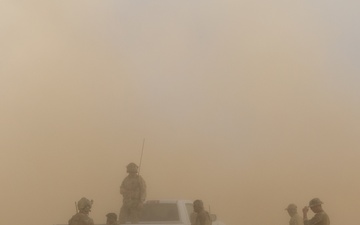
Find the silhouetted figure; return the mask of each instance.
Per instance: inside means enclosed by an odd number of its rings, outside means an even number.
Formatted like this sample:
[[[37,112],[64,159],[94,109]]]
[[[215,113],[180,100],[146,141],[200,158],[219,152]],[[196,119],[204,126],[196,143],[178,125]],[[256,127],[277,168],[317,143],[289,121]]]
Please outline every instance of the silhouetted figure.
[[[208,212],[204,210],[204,206],[202,201],[200,200],[196,200],[193,202],[194,214],[192,214],[190,219],[192,224],[193,225],[210,225],[212,224],[210,216]]]
[[[118,223],[117,218],[117,214],[113,213],[109,213],[105,216],[107,217],[106,224],[107,225],[117,225]]]
[[[80,211],[77,213],[69,220],[68,224],[71,225],[94,225],[94,224],[93,220],[89,217],[89,213],[91,210],[91,208],[93,203],[92,199],[91,201],[84,197],[80,199],[77,204],[77,209]]]
[[[303,213],[304,225],[330,225],[330,221],[329,217],[322,208],[322,206],[323,202],[318,198],[313,198],[309,203],[309,207],[307,206],[306,205],[303,209]],[[307,215],[309,208],[316,214],[310,219],[308,219]]]
[[[134,163],[129,163],[127,167],[128,176],[122,181],[120,188],[120,193],[123,197],[123,203],[120,211],[119,218],[119,224],[123,224],[129,221],[132,223],[138,223],[140,211],[142,207],[146,197],[146,184],[144,180],[138,173],[138,166]]]
[[[303,218],[300,217],[297,212],[297,206],[294,204],[289,204],[287,208],[284,210],[287,210],[288,213],[290,217],[291,217],[289,221],[289,225],[303,225]]]

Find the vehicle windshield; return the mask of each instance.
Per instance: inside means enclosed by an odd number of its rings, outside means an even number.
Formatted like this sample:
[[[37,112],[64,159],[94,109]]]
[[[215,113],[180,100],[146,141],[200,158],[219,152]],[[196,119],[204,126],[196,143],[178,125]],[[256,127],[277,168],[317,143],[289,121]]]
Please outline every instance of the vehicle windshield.
[[[140,219],[139,217],[140,222],[162,222],[166,221],[167,222],[171,221],[174,222],[178,222],[179,220],[179,214],[177,206],[177,204],[173,203],[148,203],[143,205],[143,207],[140,214]]]

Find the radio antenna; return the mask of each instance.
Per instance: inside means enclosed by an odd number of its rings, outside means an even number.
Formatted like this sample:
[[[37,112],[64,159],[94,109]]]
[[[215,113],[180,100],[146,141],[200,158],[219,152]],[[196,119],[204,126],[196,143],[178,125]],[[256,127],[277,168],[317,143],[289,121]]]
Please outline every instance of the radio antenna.
[[[139,166],[138,170],[138,174],[140,174],[140,171],[142,159],[144,149],[145,139],[144,137],[143,141],[141,154]]]

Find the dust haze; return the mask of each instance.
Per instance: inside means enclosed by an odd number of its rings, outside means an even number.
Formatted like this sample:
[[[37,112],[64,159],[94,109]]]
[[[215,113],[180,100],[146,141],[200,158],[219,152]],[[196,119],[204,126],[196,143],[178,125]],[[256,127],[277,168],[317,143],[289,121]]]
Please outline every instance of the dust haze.
[[[143,138],[146,142],[141,165],[141,174],[147,182],[149,199],[202,199],[207,207],[228,225],[288,224],[289,217],[284,209],[289,203],[296,203],[300,209],[313,197],[320,197],[333,224],[355,224],[360,201],[358,176],[360,155],[359,146],[360,123],[359,30],[359,1],[314,1],[292,2],[278,0],[272,1],[91,1],[15,1],[5,0],[0,2],[0,114],[1,182],[0,207],[2,224],[48,225],[66,223],[75,212],[74,202],[84,196],[95,201],[90,215],[96,223],[104,223],[106,212],[119,212],[121,204],[119,189],[121,181],[126,175],[126,165],[130,162],[139,163]]]

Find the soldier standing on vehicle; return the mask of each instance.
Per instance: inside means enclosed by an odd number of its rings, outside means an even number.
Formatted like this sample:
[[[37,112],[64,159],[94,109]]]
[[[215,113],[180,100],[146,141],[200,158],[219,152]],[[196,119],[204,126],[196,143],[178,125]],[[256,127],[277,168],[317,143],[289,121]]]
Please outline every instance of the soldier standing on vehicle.
[[[91,208],[93,203],[92,199],[91,201],[84,197],[80,199],[77,204],[77,208],[78,212],[69,220],[68,224],[71,225],[94,225],[94,224],[93,220],[89,217],[89,213],[91,210]]]
[[[115,213],[109,213],[105,216],[107,217],[106,224],[107,225],[115,225],[119,224],[117,222],[117,214]]]
[[[129,221],[132,223],[138,223],[140,211],[142,207],[146,197],[146,184],[144,180],[138,173],[138,167],[135,163],[131,163],[127,165],[127,171],[129,175],[123,180],[120,189],[120,193],[123,197],[123,203],[120,211],[119,218],[119,224],[123,224]]]
[[[289,204],[287,208],[284,210],[287,210],[288,213],[291,218],[290,217],[289,225],[303,225],[304,223],[303,224],[303,219],[298,215],[297,210],[297,206],[294,204]]]
[[[318,198],[313,198],[309,203],[309,207],[307,206],[306,205],[303,209],[303,213],[304,225],[330,225],[330,221],[329,217],[322,208],[322,206],[323,202]],[[307,215],[309,208],[316,214],[310,219],[308,219]]]
[[[196,200],[193,202],[193,206],[195,214],[191,215],[192,225],[210,225],[212,224],[210,216],[208,212],[204,210],[204,206],[202,200]],[[195,215],[197,216],[194,216]]]

